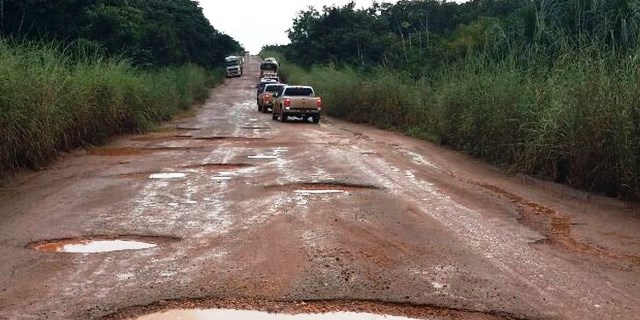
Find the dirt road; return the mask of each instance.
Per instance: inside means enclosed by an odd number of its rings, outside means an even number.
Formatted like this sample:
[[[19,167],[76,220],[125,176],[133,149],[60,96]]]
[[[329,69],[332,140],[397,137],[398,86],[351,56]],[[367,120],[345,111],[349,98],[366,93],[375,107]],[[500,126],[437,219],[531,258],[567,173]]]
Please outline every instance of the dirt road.
[[[640,316],[640,213],[636,206],[590,195],[526,177],[513,176],[464,155],[397,134],[323,118],[320,125],[298,122],[280,123],[257,111],[253,76],[231,79],[212,91],[211,99],[191,115],[185,115],[152,134],[119,137],[105,147],[76,151],[63,157],[48,170],[21,174],[0,192],[0,319],[51,319],[126,318],[166,309],[189,307],[225,307],[294,312],[328,310],[368,311],[430,319],[636,319]],[[150,249],[89,254],[36,251],[33,246],[57,239],[93,239],[132,239],[158,244]],[[257,60],[249,59],[247,74],[258,74]]]

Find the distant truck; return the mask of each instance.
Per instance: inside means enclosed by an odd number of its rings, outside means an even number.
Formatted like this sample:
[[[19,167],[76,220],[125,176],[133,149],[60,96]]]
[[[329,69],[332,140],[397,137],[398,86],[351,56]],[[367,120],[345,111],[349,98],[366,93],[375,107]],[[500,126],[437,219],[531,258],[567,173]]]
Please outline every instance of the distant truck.
[[[242,76],[243,72],[243,60],[241,57],[235,56],[229,56],[225,58],[226,64],[226,78],[238,76],[236,77],[238,77]]]
[[[261,72],[260,74],[260,78],[277,78],[278,76],[279,65],[275,58],[271,57],[269,57],[264,60],[260,67]]]
[[[273,105],[272,119],[286,122],[289,116],[301,117],[304,119],[311,118],[314,123],[319,123],[323,103],[321,98],[316,96],[313,88],[309,86],[294,86],[284,85],[276,94],[276,99]]]

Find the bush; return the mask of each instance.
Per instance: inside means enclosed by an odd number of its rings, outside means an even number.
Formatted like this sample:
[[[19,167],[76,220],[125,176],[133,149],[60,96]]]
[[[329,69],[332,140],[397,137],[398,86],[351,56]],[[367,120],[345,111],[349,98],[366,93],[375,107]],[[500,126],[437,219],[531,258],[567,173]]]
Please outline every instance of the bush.
[[[104,142],[106,138],[117,133],[143,131],[154,125],[157,121],[169,119],[176,112],[190,108],[194,102],[202,101],[207,97],[208,89],[220,74],[213,78],[203,69],[190,65],[153,71],[147,71],[134,68],[128,62],[117,59],[106,59],[100,56],[80,55],[62,51],[54,45],[45,46],[25,44],[17,45],[0,40],[0,177],[6,176],[17,168],[22,167],[39,168],[55,158],[60,150],[67,150],[86,143],[93,144]]]

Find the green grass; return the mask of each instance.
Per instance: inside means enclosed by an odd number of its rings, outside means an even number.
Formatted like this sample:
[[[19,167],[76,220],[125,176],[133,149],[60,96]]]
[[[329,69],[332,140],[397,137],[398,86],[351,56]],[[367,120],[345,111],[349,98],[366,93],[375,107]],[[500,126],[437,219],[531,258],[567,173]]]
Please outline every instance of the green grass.
[[[6,177],[20,167],[38,168],[44,166],[56,157],[61,150],[66,150],[85,144],[98,144],[115,134],[123,132],[137,132],[147,130],[159,121],[169,119],[177,112],[188,109],[195,103],[206,100],[210,86],[223,76],[218,71],[214,76],[199,67],[190,65],[154,71],[136,69],[123,60],[64,52],[55,46],[16,44],[0,41],[0,177]]]
[[[323,96],[328,114],[351,121],[400,130],[411,135],[437,142],[518,171],[565,183],[575,187],[627,198],[640,198],[640,71],[640,51],[622,56],[603,50],[588,48],[569,52],[552,64],[542,58],[515,54],[499,62],[477,55],[442,67],[438,72],[419,79],[408,78],[397,71],[381,68],[372,73],[362,74],[351,69],[326,66],[305,70],[282,61],[282,70],[289,83],[302,83],[312,85]]]

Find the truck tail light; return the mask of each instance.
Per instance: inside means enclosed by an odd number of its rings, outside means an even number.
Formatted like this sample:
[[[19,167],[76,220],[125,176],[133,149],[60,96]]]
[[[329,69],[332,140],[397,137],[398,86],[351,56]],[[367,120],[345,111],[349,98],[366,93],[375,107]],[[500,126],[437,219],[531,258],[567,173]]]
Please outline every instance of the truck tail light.
[[[284,106],[286,107],[290,107],[291,103],[291,100],[288,98],[284,100]]]
[[[320,97],[318,97],[317,102],[317,106],[318,110],[321,110],[323,105],[322,98]]]

